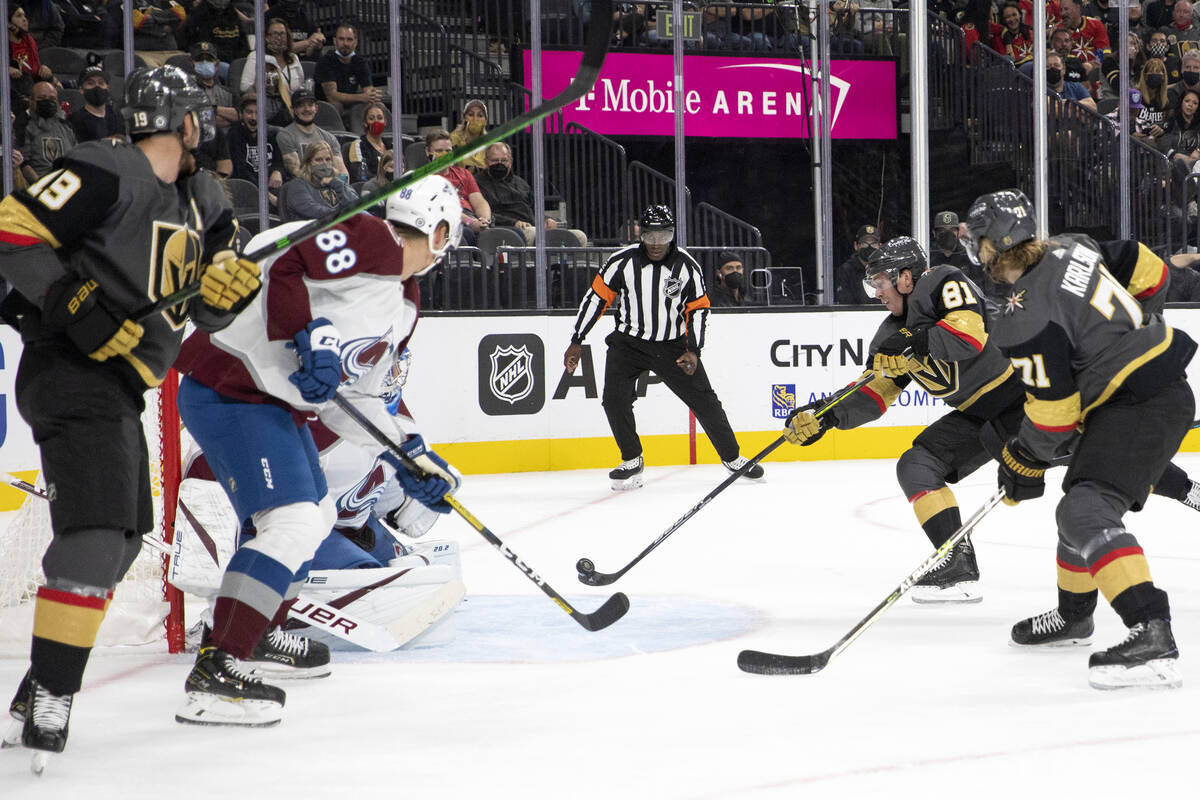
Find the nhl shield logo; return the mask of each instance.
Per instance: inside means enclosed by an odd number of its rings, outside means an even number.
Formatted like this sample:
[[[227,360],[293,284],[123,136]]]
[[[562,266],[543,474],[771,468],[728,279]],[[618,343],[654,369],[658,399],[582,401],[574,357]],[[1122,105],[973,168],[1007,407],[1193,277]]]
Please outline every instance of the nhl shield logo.
[[[534,379],[532,372],[532,355],[523,344],[521,347],[496,347],[490,355],[491,367],[490,387],[496,397],[513,405],[529,396],[533,389]]]
[[[543,408],[545,401],[545,359],[544,346],[538,335],[519,334],[490,334],[481,338],[478,349],[478,400],[481,410],[486,414],[494,416],[536,414]]]
[[[668,276],[663,283],[663,288],[664,294],[670,297],[675,297],[679,295],[683,285],[683,279]]]

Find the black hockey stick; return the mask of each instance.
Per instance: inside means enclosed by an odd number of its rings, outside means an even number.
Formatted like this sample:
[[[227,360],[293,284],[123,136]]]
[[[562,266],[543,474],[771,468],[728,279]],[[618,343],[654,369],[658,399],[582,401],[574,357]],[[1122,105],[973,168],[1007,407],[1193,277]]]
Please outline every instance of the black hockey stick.
[[[896,587],[890,595],[859,622],[833,646],[817,654],[794,656],[775,654],[752,650],[744,650],[739,654],[737,663],[741,670],[752,673],[775,675],[812,674],[821,671],[906,593],[918,581],[926,574],[959,542],[964,539],[993,508],[1001,502],[1004,496],[1003,490],[997,490],[972,517],[961,526],[959,530]]]
[[[469,144],[460,147],[414,170],[407,172],[376,190],[365,194],[350,206],[333,210],[323,216],[244,255],[247,260],[259,261],[286,248],[306,240],[343,221],[374,206],[383,200],[425,177],[442,171],[464,160],[469,156],[545,118],[586,94],[594,85],[605,59],[611,34],[611,24],[605,24],[612,16],[612,0],[593,0],[593,17],[598,23],[589,26],[579,69],[568,87],[557,95],[500,125]],[[195,281],[149,305],[134,312],[131,318],[140,321],[201,293],[201,281]]]
[[[601,573],[596,571],[593,561],[585,557],[578,560],[576,567],[580,581],[586,585],[601,586],[610,584],[619,579],[706,505],[773,451],[786,441],[786,437],[781,435],[711,491],[623,568],[614,573]],[[818,417],[869,382],[874,378],[874,372],[869,372],[828,401],[823,403],[819,401],[793,410],[787,417],[788,424],[797,413],[816,407],[820,408],[814,416]]]
[[[527,565],[452,495],[448,493],[442,498],[497,550],[520,570],[561,608],[587,630],[597,631],[607,627],[622,617],[630,608],[627,596],[619,592],[608,598],[600,608],[589,614],[577,610],[542,579],[532,568]],[[339,393],[334,395],[333,402],[378,442],[397,456],[409,471],[418,476],[426,475],[423,469],[403,452],[391,439],[349,401]]]

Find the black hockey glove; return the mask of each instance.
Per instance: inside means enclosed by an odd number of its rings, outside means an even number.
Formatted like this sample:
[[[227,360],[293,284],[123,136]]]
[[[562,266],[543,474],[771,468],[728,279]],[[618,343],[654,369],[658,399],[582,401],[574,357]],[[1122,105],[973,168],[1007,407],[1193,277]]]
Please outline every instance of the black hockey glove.
[[[909,351],[918,359],[925,357],[929,354],[928,343],[929,330],[930,326],[924,326],[904,327],[883,341],[879,347],[877,352],[887,355],[900,355]]]
[[[1045,472],[1049,465],[1025,454],[1014,437],[1003,448],[999,465],[998,484],[1004,491],[1003,503],[1014,506],[1025,500],[1034,499],[1042,496],[1045,489]]]
[[[91,358],[102,362],[113,357],[126,355],[136,348],[144,333],[142,326],[125,317],[124,313],[115,308],[101,290],[96,281],[73,278],[63,278],[51,285],[45,295],[43,318],[48,325],[62,330],[76,347]]]

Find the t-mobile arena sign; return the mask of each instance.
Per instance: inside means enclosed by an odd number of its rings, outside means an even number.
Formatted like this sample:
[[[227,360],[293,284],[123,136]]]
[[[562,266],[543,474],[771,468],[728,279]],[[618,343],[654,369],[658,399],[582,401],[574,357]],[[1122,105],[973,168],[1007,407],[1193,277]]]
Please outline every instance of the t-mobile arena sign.
[[[764,138],[805,138],[809,136],[809,105],[813,91],[808,62],[775,58],[704,56],[684,57],[684,88],[685,134],[690,136]],[[594,88],[583,98],[563,109],[564,119],[605,135],[674,135],[673,57],[669,54],[609,53]],[[898,127],[896,64],[894,60],[833,60],[831,70],[832,137],[844,139],[896,139]],[[577,51],[543,51],[543,96],[550,97],[564,89],[578,70],[582,54]],[[531,51],[524,51],[525,86],[531,88]]]

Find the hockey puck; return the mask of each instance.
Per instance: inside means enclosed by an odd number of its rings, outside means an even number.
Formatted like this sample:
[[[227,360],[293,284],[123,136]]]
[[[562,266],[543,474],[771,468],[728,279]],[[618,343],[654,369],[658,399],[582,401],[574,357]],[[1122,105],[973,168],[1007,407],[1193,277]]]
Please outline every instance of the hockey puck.
[[[581,558],[576,565],[577,572],[582,576],[594,574],[596,570],[593,562],[589,559],[585,558]]]

